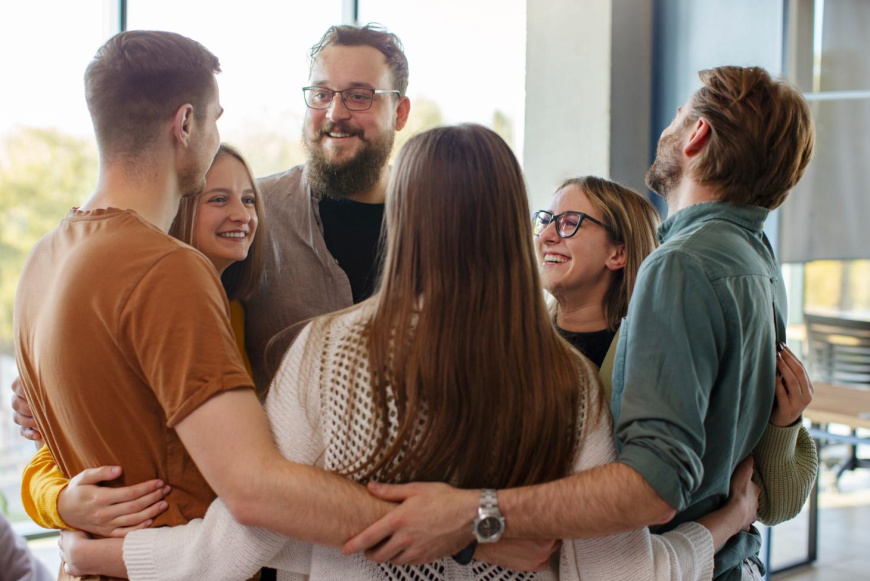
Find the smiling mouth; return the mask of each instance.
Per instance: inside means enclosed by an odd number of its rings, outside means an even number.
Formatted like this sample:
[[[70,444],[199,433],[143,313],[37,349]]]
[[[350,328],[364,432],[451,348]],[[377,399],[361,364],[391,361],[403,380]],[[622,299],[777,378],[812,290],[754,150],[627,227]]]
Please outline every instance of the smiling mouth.
[[[545,265],[550,264],[555,264],[566,263],[570,261],[570,258],[560,255],[550,254],[546,254],[543,258],[543,262]]]

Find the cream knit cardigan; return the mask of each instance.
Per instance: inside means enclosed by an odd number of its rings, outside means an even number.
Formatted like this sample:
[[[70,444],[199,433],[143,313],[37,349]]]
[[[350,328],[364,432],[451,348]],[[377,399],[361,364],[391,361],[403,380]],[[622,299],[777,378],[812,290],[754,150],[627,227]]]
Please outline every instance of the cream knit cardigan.
[[[256,528],[237,524],[220,498],[212,504],[203,519],[197,519],[184,526],[139,531],[128,534],[124,543],[124,557],[131,580],[164,581],[198,579],[237,581],[249,578],[263,565],[278,569],[278,580],[399,580],[403,581],[468,580],[502,581],[513,580],[701,580],[712,579],[714,550],[710,533],[698,523],[686,523],[663,535],[651,535],[646,528],[595,539],[564,540],[559,558],[547,572],[519,573],[476,561],[464,567],[447,558],[425,566],[401,567],[373,563],[360,555],[342,556],[339,549],[308,544]],[[361,329],[371,309],[363,307],[324,322],[308,324],[287,354],[273,384],[265,406],[279,451],[289,460],[330,470],[368,456],[373,441],[372,419],[376,414],[368,384],[358,379],[352,395],[348,385],[351,368],[367,369],[367,358],[362,348]],[[582,405],[581,441],[573,468],[578,472],[613,461],[615,454],[609,411],[593,396]],[[597,372],[585,362],[590,383],[597,389]],[[350,398],[354,403],[352,423],[345,420]]]

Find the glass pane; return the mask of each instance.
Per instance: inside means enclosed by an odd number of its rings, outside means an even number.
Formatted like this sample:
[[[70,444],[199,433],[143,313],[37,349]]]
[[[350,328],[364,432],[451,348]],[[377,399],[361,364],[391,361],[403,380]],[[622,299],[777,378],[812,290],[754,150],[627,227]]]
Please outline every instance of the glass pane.
[[[175,1],[171,0],[129,0],[128,29],[170,30],[197,40],[218,56],[223,72],[217,77],[225,112],[219,123],[222,139],[240,148],[251,164],[255,175],[267,175],[304,162],[306,157],[301,140],[301,131],[305,105],[301,89],[308,78],[307,53],[329,26],[341,22],[341,0],[306,3],[303,10],[298,3],[251,0],[230,9],[221,8],[206,0]]]
[[[822,15],[821,53],[817,55],[819,76],[816,90],[825,91],[870,90],[870,11],[870,3],[866,0],[816,0],[817,5],[821,3],[824,10],[817,10],[816,15]]]
[[[779,250],[782,262],[800,262],[830,259],[867,259],[870,246],[870,229],[866,226],[870,212],[870,140],[867,135],[867,129],[870,125],[870,98],[861,100],[819,101],[811,103],[817,131],[814,157],[805,175],[784,204]]]
[[[408,126],[397,135],[395,152],[411,135],[437,125],[447,123],[473,122],[485,125],[495,130],[510,144],[518,158],[522,159],[522,149],[525,93],[526,0],[443,0],[435,3],[422,0],[360,0],[360,23],[379,22],[402,39],[409,62],[410,73],[408,94],[412,103]]]
[[[815,261],[807,264],[805,272],[805,311],[840,316],[846,314],[863,317],[870,317],[870,287],[867,283],[870,279],[870,260],[856,260],[852,261]]]
[[[106,2],[71,3],[65,0],[46,0],[38,2],[5,2],[0,9],[0,52],[3,56],[4,90],[0,91],[0,191],[0,390],[4,395],[0,401],[0,509],[6,511],[12,523],[27,520],[20,501],[20,479],[23,468],[34,452],[33,444],[21,438],[13,422],[9,402],[9,385],[17,373],[12,348],[12,306],[18,279],[24,260],[34,243],[57,224],[69,208],[86,200],[96,183],[97,157],[91,124],[84,98],[83,72],[99,46],[116,31],[112,26],[110,4]]]

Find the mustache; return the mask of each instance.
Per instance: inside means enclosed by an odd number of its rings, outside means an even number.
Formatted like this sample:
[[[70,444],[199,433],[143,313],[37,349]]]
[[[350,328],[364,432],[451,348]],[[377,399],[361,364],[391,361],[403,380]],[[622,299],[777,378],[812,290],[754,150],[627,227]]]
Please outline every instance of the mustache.
[[[325,124],[320,132],[321,137],[325,136],[329,133],[341,133],[355,136],[364,140],[363,135],[363,130],[355,128],[344,122],[332,122],[330,121]]]

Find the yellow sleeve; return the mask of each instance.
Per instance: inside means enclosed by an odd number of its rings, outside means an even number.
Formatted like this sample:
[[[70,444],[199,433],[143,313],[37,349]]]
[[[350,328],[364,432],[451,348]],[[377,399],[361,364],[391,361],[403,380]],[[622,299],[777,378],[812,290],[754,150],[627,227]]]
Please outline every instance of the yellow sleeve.
[[[59,469],[48,447],[44,445],[31,460],[24,470],[22,484],[22,499],[24,507],[29,516],[41,527],[51,529],[73,529],[64,522],[57,509],[57,500],[62,490],[68,485],[69,481]]]
[[[249,375],[253,377],[251,365],[245,349],[245,337],[244,333],[245,323],[245,316],[244,307],[240,301],[230,301],[230,316],[231,324],[237,347],[242,357],[245,366]]]

